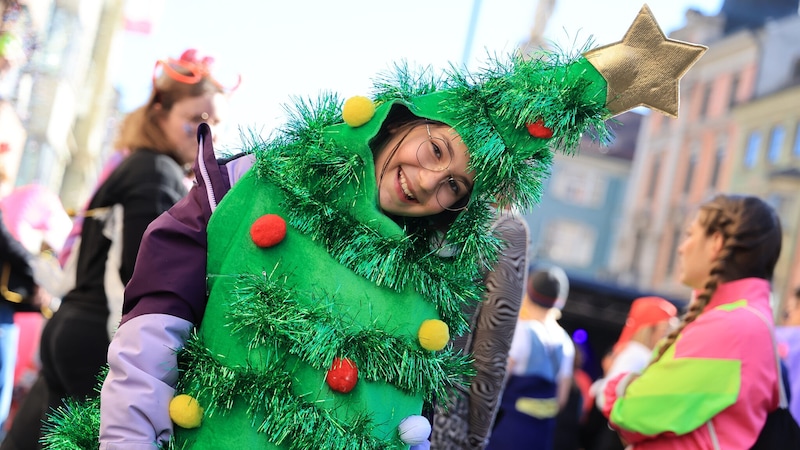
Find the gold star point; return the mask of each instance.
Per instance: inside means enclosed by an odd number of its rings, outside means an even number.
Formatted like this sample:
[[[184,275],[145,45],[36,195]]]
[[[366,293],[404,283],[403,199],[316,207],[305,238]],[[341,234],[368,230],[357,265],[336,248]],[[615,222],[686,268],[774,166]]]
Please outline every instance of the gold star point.
[[[701,56],[707,50],[706,46],[670,39],[661,30],[648,6],[644,5],[621,41],[585,52],[584,57],[594,66],[607,82],[607,107],[614,116],[639,106],[645,106],[673,117],[677,117],[679,108],[679,81],[688,70]]]

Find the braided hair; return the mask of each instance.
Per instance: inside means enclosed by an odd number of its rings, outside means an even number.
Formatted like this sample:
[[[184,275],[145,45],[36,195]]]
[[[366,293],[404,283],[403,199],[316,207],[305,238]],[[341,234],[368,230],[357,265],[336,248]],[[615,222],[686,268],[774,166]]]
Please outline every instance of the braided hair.
[[[676,340],[679,335],[686,326],[696,320],[708,304],[719,284],[744,278],[753,277],[772,280],[774,268],[780,255],[782,239],[782,233],[779,218],[771,206],[755,196],[719,194],[700,206],[697,217],[704,230],[707,237],[719,233],[723,239],[722,248],[711,269],[702,291],[698,293],[678,327],[669,334],[659,348],[657,355],[653,362],[657,361]]]

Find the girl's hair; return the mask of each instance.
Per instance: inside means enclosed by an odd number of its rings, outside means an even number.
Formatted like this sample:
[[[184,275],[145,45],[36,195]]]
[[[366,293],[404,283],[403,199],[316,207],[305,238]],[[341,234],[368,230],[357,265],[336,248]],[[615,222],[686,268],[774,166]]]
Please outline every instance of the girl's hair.
[[[719,232],[723,238],[723,245],[720,253],[711,270],[703,291],[698,293],[678,327],[670,333],[661,345],[653,362],[657,361],[675,341],[685,326],[697,319],[708,304],[719,284],[744,278],[753,277],[772,280],[774,268],[780,255],[782,240],[782,232],[779,218],[773,209],[761,199],[751,196],[719,194],[700,206],[697,219],[704,228],[706,237]]]
[[[404,133],[415,127],[426,124],[435,125],[450,126],[442,122],[421,118],[415,115],[402,105],[395,105],[388,114],[376,136],[372,138],[369,144],[374,155],[382,151],[394,151],[385,147],[394,136]],[[445,210],[437,214],[425,217],[409,217],[391,216],[394,221],[408,227],[409,231],[430,237],[430,233],[446,231],[462,211]],[[384,176],[384,168],[380,168],[380,172],[375,175],[380,179]],[[469,202],[469,194],[454,206],[458,207],[462,201]]]
[[[147,148],[161,153],[170,154],[175,150],[161,128],[160,119],[166,117],[176,103],[184,99],[198,97],[209,94],[226,93],[223,87],[209,74],[203,74],[197,82],[189,83],[175,79],[165,71],[154,82],[153,89],[147,102],[142,106],[128,114],[122,121],[115,143],[115,148],[134,150],[141,148]],[[184,75],[190,75],[190,70],[180,66],[174,66],[170,69]],[[160,104],[160,108],[155,107]]]

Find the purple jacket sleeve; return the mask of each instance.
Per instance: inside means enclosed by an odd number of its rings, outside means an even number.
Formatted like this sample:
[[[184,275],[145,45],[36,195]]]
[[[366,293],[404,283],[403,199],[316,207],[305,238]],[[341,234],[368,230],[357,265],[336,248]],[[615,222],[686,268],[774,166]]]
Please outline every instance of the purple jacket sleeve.
[[[192,328],[191,322],[169,315],[151,314],[136,317],[123,324],[117,331],[109,347],[108,358],[110,369],[101,390],[100,450],[136,450],[155,449],[156,442],[166,442],[172,434],[173,428],[169,413],[169,403],[174,395],[174,386],[178,377],[176,349],[183,345]]]
[[[211,143],[210,131],[204,123],[198,130],[199,154],[195,166],[196,184],[185,198],[150,224],[143,238],[137,258],[133,276],[126,287],[122,321],[109,347],[108,356],[109,371],[101,391],[100,448],[104,450],[120,449],[139,450],[155,448],[156,442],[168,440],[172,433],[172,424],[168,412],[168,405],[174,394],[177,372],[176,350],[183,346],[192,328],[201,322],[206,303],[206,226],[216,204],[231,186],[229,172],[238,177],[252,164],[254,157],[240,158],[233,164],[221,166],[217,163]]]
[[[195,184],[187,196],[151,223],[144,234],[131,280],[126,286],[121,324],[143,314],[160,313],[173,315],[198,325],[201,320],[205,309],[206,295],[206,226],[217,201],[231,187],[225,168],[218,165],[214,154],[209,127],[202,123],[198,131],[199,154],[194,167]]]

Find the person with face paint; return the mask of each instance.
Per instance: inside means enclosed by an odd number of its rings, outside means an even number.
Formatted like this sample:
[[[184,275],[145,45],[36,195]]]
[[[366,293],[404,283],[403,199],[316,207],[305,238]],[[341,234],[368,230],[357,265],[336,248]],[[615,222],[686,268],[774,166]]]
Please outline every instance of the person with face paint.
[[[40,427],[50,409],[62,405],[64,398],[80,399],[97,395],[97,377],[106,362],[107,347],[121,316],[123,287],[130,280],[142,236],[150,223],[187,194],[186,174],[196,157],[196,129],[202,122],[214,127],[224,119],[230,90],[218,82],[210,73],[213,58],[200,56],[195,49],[183,53],[180,58],[157,61],[154,71],[152,91],[146,103],[126,116],[119,128],[115,146],[129,153],[96,189],[82,218],[73,288],[64,295],[59,309],[43,329],[41,340],[41,373],[18,412],[7,436],[0,449],[39,449]]]

